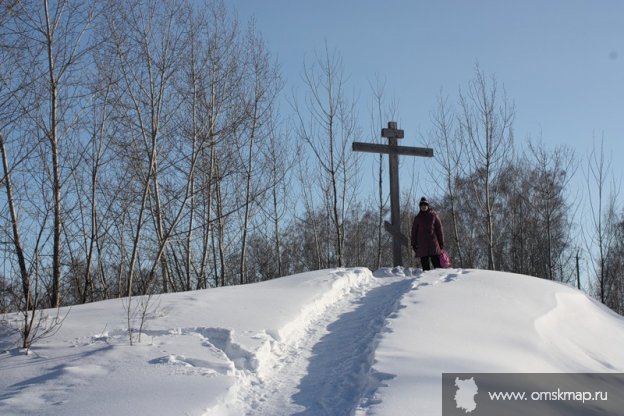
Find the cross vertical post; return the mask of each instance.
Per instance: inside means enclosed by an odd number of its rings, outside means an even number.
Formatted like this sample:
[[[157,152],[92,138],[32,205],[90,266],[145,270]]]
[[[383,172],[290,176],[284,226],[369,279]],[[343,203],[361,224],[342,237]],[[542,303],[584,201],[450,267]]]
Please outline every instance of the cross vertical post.
[[[391,213],[391,224],[396,231],[399,232],[400,216],[400,203],[399,180],[399,164],[398,153],[393,152],[389,154],[389,169],[390,191]],[[389,147],[396,148],[398,144],[397,135],[398,132],[396,122],[388,122],[388,129],[382,130],[382,137],[387,137],[389,141]],[[401,241],[396,232],[393,235],[393,266],[403,265],[402,256]],[[404,131],[400,130],[401,137]]]
[[[384,225],[386,230],[391,233],[393,240],[393,266],[403,266],[401,246],[409,246],[409,239],[400,232],[400,202],[399,179],[399,161],[398,156],[403,155],[433,157],[433,149],[401,146],[398,146],[398,139],[404,138],[404,131],[397,128],[397,123],[392,121],[388,123],[388,127],[382,129],[381,136],[388,139],[388,145],[367,143],[353,142],[351,150],[356,151],[387,154],[389,155],[390,193],[391,211],[391,223],[385,222]]]

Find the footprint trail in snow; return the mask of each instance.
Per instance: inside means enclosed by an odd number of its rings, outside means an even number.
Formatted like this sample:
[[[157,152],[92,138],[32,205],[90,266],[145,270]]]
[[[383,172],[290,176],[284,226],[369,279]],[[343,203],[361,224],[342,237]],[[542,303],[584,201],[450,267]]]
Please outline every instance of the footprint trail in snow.
[[[413,288],[415,278],[408,276],[388,276],[381,278],[374,278],[370,276],[346,289],[338,300],[327,305],[318,305],[303,322],[295,333],[281,340],[274,339],[270,343],[270,351],[261,361],[261,367],[257,373],[250,373],[232,388],[223,404],[209,410],[204,416],[223,415],[288,415],[353,414],[370,390],[371,372],[374,361],[374,353],[387,320],[399,307],[402,296]]]

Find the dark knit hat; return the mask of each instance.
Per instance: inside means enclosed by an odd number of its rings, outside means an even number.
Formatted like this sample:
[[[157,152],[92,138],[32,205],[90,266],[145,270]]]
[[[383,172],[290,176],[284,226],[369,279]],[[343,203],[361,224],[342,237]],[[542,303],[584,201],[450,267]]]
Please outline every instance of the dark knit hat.
[[[422,197],[419,203],[419,206],[424,205],[430,206],[429,205],[428,201],[426,197]]]

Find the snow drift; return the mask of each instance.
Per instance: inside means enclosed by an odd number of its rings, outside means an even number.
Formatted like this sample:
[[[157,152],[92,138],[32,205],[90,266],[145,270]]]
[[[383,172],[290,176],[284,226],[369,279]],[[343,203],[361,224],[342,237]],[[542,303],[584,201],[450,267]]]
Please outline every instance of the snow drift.
[[[398,415],[410,409],[411,414],[441,415],[441,373],[446,372],[624,372],[624,319],[575,289],[559,284],[521,275],[475,270],[445,269],[422,273],[416,269],[383,269],[373,273],[363,268],[316,271],[255,284],[165,295],[155,298],[139,345],[129,346],[125,313],[121,299],[73,307],[58,334],[39,342],[28,356],[15,348],[19,335],[5,328],[0,330],[0,415],[293,415]]]

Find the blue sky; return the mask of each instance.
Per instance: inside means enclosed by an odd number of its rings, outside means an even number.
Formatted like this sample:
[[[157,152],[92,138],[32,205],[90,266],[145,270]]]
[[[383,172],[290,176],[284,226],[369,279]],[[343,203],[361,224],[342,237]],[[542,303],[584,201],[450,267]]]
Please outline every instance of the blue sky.
[[[230,0],[226,3],[234,7],[241,21],[254,17],[257,27],[278,59],[287,84],[285,92],[301,86],[300,76],[305,58],[324,48],[325,42],[342,55],[345,73],[349,75],[349,86],[359,98],[361,117],[366,122],[369,110],[369,84],[377,75],[387,81],[387,94],[397,101],[399,127],[405,130],[404,145],[418,146],[431,127],[431,115],[441,92],[455,102],[460,87],[465,88],[473,76],[476,62],[486,74],[493,74],[516,108],[514,131],[519,148],[527,137],[540,138],[549,146],[566,144],[574,149],[580,165],[584,165],[594,141],[604,137],[605,151],[614,157],[613,169],[616,177],[624,178],[624,168],[618,159],[624,154],[624,1],[612,0],[505,1],[501,0],[389,1],[362,0],[358,1]]]

